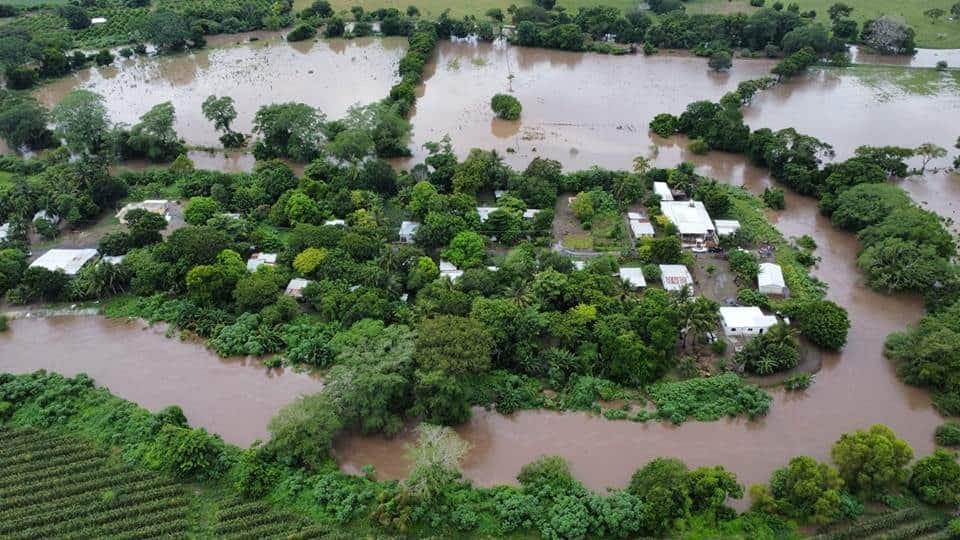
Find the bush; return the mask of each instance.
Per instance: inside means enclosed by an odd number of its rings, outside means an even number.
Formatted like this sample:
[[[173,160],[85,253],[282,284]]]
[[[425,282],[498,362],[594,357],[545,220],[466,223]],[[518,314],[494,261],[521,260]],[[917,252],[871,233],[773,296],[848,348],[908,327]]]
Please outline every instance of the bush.
[[[204,429],[194,429],[167,424],[162,427],[147,453],[146,460],[155,468],[169,472],[177,476],[185,478],[209,479],[218,477],[225,471],[227,464],[225,457],[225,445],[219,436],[210,434]]]
[[[709,152],[710,148],[706,141],[701,138],[695,138],[690,141],[689,146],[689,150],[695,154],[700,155],[705,154]]]
[[[954,453],[943,449],[937,449],[933,454],[917,461],[912,468],[909,484],[912,491],[924,502],[935,505],[956,506],[960,501],[960,464],[958,464]]]
[[[519,119],[522,110],[522,106],[518,100],[514,97],[506,94],[495,94],[491,100],[491,108],[498,118],[505,120],[515,120]]]
[[[311,25],[300,23],[294,29],[289,32],[286,38],[288,42],[293,42],[302,41],[314,38],[317,34],[316,29]]]
[[[935,431],[935,439],[937,444],[944,446],[956,446],[960,445],[960,422],[950,421],[937,427]]]
[[[657,416],[679,424],[692,417],[700,421],[713,421],[723,417],[744,414],[751,418],[755,418],[765,415],[768,411],[773,398],[757,386],[746,382],[736,375],[729,373],[713,377],[692,379],[680,382],[662,383],[652,385],[649,389],[650,398],[657,406]]]
[[[0,314],[0,332],[2,332],[8,330],[9,326],[8,321],[9,323],[9,316]]]
[[[656,115],[649,125],[651,131],[661,137],[669,137],[677,133],[678,127],[678,119],[673,115],[666,113],[662,113],[657,115]]]
[[[785,388],[790,391],[794,391],[807,389],[812,385],[814,378],[812,374],[804,372],[792,375],[784,379],[783,383]]]
[[[777,210],[783,210],[786,206],[784,189],[776,188],[771,188],[767,187],[763,192],[761,197],[763,201],[769,208]]]
[[[726,71],[732,67],[732,57],[730,53],[726,51],[718,51],[713,53],[708,61],[708,66],[714,71]]]
[[[114,60],[114,56],[106,49],[101,49],[94,57],[95,63],[99,66],[106,66],[112,64]]]
[[[787,307],[787,312],[797,325],[801,333],[817,346],[832,350],[839,350],[846,344],[850,323],[846,310],[840,306],[828,300],[813,300],[793,304]]]

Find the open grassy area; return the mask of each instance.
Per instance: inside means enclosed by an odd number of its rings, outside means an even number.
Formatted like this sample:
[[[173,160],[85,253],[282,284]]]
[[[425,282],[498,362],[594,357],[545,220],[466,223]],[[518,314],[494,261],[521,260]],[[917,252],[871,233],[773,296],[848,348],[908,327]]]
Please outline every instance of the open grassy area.
[[[960,21],[951,21],[946,17],[934,23],[923,14],[927,9],[938,7],[949,13],[950,7],[956,0],[846,0],[846,4],[854,7],[853,17],[859,22],[885,14],[902,19],[917,30],[918,46],[934,48],[960,48]],[[331,0],[336,10],[347,10],[356,4],[367,10],[388,7],[404,10],[410,5],[416,5],[424,16],[435,17],[448,8],[453,15],[471,15],[482,16],[489,8],[500,8],[505,11],[512,4],[523,4],[512,0],[480,0],[469,2],[449,2],[442,0]],[[691,13],[722,13],[747,12],[758,9],[751,7],[748,0],[689,0],[687,10]],[[558,5],[574,12],[581,7],[597,5],[609,5],[626,11],[640,4],[635,0],[559,0]],[[827,9],[838,0],[796,0],[802,11],[816,10],[819,21],[829,25]],[[312,4],[313,0],[295,0],[297,10]],[[775,0],[768,0],[767,4],[772,5]],[[782,0],[786,4],[793,0]]]

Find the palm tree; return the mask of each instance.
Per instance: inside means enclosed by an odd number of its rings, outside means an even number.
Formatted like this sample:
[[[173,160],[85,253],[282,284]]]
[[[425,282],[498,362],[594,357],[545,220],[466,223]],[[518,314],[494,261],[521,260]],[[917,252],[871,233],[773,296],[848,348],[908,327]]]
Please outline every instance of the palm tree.
[[[633,160],[633,171],[637,174],[642,175],[649,171],[651,167],[651,161],[647,158],[643,156],[636,156]]]
[[[533,301],[533,296],[531,292],[529,283],[521,279],[518,279],[505,289],[504,293],[505,297],[511,299],[519,306],[524,307],[530,305]]]

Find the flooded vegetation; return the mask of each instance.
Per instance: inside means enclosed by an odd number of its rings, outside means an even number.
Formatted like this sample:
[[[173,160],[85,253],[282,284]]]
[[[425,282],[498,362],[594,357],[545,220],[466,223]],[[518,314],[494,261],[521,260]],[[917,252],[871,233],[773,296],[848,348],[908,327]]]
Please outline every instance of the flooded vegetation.
[[[287,43],[279,33],[257,33],[258,41],[235,43],[243,37],[225,36],[209,48],[186,53],[119,60],[112,66],[89,68],[42,86],[36,91],[37,99],[52,107],[73,89],[83,88],[103,95],[111,120],[132,125],[153,106],[171,100],[177,112],[176,131],[189,145],[220,147],[218,137],[211,124],[201,113],[201,104],[210,94],[231,96],[235,101],[238,115],[234,128],[245,133],[250,133],[255,112],[263,103],[302,102],[318,108],[331,119],[341,117],[351,105],[369,103],[381,99],[396,81],[396,65],[406,48],[406,40],[402,38],[376,38],[341,39]]]

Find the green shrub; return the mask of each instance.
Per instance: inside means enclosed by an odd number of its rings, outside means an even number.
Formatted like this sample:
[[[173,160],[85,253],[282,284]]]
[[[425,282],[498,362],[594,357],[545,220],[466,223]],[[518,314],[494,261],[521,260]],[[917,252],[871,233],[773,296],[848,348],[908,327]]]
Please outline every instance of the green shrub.
[[[937,444],[944,446],[956,446],[960,445],[960,422],[953,421],[949,421],[937,427],[935,431],[935,439]]]
[[[812,385],[814,378],[812,374],[804,372],[792,375],[783,380],[783,384],[786,389],[792,391],[803,390],[808,388]]]
[[[700,155],[705,154],[709,152],[710,148],[708,144],[704,139],[700,138],[695,138],[690,141],[689,146],[689,150],[695,154]]]
[[[193,429],[166,424],[162,427],[146,456],[146,460],[152,467],[169,472],[179,477],[204,479],[217,478],[226,470],[225,445],[218,435],[211,435],[204,429]]]
[[[491,100],[491,108],[498,118],[505,120],[518,120],[522,111],[522,106],[518,100],[514,97],[506,94],[495,94]]]
[[[287,37],[287,41],[292,42],[302,41],[314,38],[317,33],[316,29],[310,25],[301,23],[288,33]]]
[[[779,210],[785,209],[786,205],[785,198],[785,193],[783,189],[777,188],[768,188],[763,191],[761,198],[763,201],[769,208]]]
[[[8,330],[9,326],[9,316],[0,314],[0,332]]]
[[[657,417],[679,424],[691,418],[701,421],[712,421],[727,416],[747,415],[750,419],[764,416],[768,411],[773,398],[755,385],[748,383],[735,374],[730,373],[712,377],[692,379],[679,382],[660,383],[651,386],[648,390],[651,399],[657,407]]]

